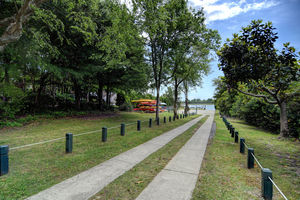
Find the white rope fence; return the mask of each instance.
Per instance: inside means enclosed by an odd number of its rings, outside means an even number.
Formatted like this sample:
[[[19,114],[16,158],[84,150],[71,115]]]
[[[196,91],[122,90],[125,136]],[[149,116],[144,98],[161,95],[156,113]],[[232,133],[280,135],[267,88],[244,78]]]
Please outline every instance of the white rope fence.
[[[65,137],[59,137],[61,138],[50,139],[52,140],[47,140],[43,141],[30,144],[28,144],[20,146],[10,148],[10,150],[15,150],[27,147],[29,147],[37,145],[44,144],[60,140],[65,139]],[[82,133],[73,135],[73,137],[74,137],[90,134],[102,131],[102,129],[98,129],[100,130],[96,130]],[[109,130],[117,128],[121,127],[119,126],[121,125],[107,128]],[[133,123],[124,124],[127,126],[134,125],[132,124],[137,124],[137,122],[131,122]],[[149,120],[143,120],[145,121],[141,121],[141,122],[145,122]]]
[[[269,179],[279,192],[285,200],[289,200],[288,199],[283,193],[280,189],[270,177],[268,177]]]

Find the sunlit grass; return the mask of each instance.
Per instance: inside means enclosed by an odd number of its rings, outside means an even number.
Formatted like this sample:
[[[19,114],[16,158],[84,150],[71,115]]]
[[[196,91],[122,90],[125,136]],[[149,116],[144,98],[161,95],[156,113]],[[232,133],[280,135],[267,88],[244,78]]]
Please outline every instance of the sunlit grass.
[[[22,128],[12,130],[0,131],[0,138],[1,144],[9,144],[11,147],[59,137],[64,137],[66,132],[71,132],[75,134],[100,129],[104,126],[109,127],[119,126],[123,122],[127,123],[134,122],[138,120],[148,120],[142,124],[142,131],[136,131],[136,124],[126,127],[126,134],[124,137],[120,136],[120,127],[108,130],[108,138],[106,143],[101,142],[101,131],[94,133],[73,138],[73,154],[65,154],[65,139],[45,144],[10,151],[9,155],[10,161],[10,173],[0,177],[0,199],[23,199],[77,174],[127,150],[145,142],[150,139],[176,127],[183,124],[197,116],[194,116],[169,123],[164,124],[161,119],[160,126],[156,126],[153,121],[153,128],[148,128],[148,121],[150,117],[154,118],[154,114],[132,113],[121,113],[113,117],[88,119],[80,118],[71,118],[52,120],[43,120],[39,123]],[[167,113],[163,113],[162,115],[170,115]]]
[[[106,187],[93,197],[90,199],[105,200],[115,199],[124,200],[131,200],[136,198],[143,190],[167,164],[172,158],[180,149],[192,136],[205,121],[209,117],[203,117],[198,123],[194,125],[181,135],[178,136],[159,150],[148,157],[143,161],[127,172],[118,178]]]
[[[248,170],[246,164],[247,154],[243,155],[239,153],[239,144],[234,143],[234,139],[230,135],[221,119],[216,115],[217,131],[212,143],[207,149],[197,185],[193,195],[193,199],[256,199],[261,199],[261,174],[260,169],[256,163],[255,168]],[[245,138],[248,146],[254,148],[255,154],[263,166],[272,170],[274,180],[286,195],[290,199],[300,199],[300,146],[299,142],[294,142],[290,140],[278,140],[278,136],[266,131],[248,125],[240,120],[232,119],[228,119],[233,125],[239,133],[241,137]],[[283,199],[274,187],[274,199]]]

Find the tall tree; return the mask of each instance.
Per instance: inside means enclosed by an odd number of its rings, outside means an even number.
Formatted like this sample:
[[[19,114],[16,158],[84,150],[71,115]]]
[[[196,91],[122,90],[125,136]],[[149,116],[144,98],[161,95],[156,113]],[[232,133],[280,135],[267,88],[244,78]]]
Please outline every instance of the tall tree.
[[[187,0],[160,0],[152,1],[134,0],[134,12],[136,13],[143,35],[146,35],[146,45],[148,46],[149,54],[149,61],[152,68],[152,74],[156,91],[156,96],[157,104],[159,104],[160,98],[160,91],[161,85],[167,82],[174,74],[185,73],[183,76],[189,76],[186,72],[195,67],[190,65],[185,65],[186,57],[190,57],[191,49],[199,43],[208,43],[204,51],[211,48],[217,40],[217,33],[205,28],[204,21],[204,15],[203,10],[196,11],[188,9]],[[176,76],[175,85],[176,89],[183,80],[181,76],[179,81]],[[157,105],[156,112],[156,117],[159,117],[159,108]],[[207,37],[209,31],[211,37]],[[177,69],[182,65],[182,69]],[[176,111],[176,102],[174,105]]]
[[[102,109],[102,96],[101,98],[102,92],[105,86],[108,93],[113,89],[111,88],[120,89],[126,91],[133,89],[145,88],[147,83],[149,70],[147,65],[145,64],[144,53],[144,44],[137,27],[134,23],[135,19],[133,15],[129,11],[126,6],[114,1],[105,1],[102,3],[104,7],[103,11],[105,19],[97,20],[96,23],[100,25],[101,20],[104,27],[104,31],[99,34],[96,44],[98,48],[95,52],[92,57],[94,60],[96,74],[99,86],[98,94],[99,98],[99,108]]]
[[[160,92],[161,86],[166,79],[166,58],[169,47],[170,42],[175,32],[168,32],[170,24],[167,23],[167,19],[171,18],[171,12],[166,8],[170,1],[159,0],[151,1],[137,0],[133,0],[134,9],[133,11],[137,17],[141,32],[145,37],[147,48],[149,51],[147,56],[151,67],[152,67],[152,74],[156,91],[156,97],[157,105],[161,104],[160,103]],[[156,117],[159,117],[159,106],[156,106]]]
[[[0,2],[1,13],[0,16],[0,52],[3,51],[6,46],[11,43],[18,41],[22,35],[23,31],[24,24],[29,20],[30,16],[34,13],[34,8],[39,6],[44,2],[48,0],[26,0],[22,1],[8,0],[4,0]],[[1,12],[4,11],[3,13]]]
[[[220,68],[224,73],[228,87],[244,94],[259,98],[263,98],[267,103],[279,105],[280,111],[280,134],[283,138],[289,136],[287,113],[287,102],[296,96],[300,96],[300,87],[299,80],[300,76],[299,57],[296,53],[294,48],[290,46],[286,43],[280,53],[274,46],[274,44],[278,37],[271,22],[263,24],[261,20],[252,21],[250,25],[243,28],[241,34],[234,34],[233,39],[227,41],[219,52]],[[244,85],[248,87],[243,87]]]

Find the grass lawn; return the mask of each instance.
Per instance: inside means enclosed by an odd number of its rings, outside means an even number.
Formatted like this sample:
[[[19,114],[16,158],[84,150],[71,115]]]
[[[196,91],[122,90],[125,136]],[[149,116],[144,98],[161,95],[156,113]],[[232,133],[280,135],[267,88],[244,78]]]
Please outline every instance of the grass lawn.
[[[131,200],[136,198],[143,190],[154,178],[166,165],[172,158],[180,149],[191,137],[206,120],[209,117],[205,116],[207,117],[202,118],[198,123],[193,126],[184,133],[178,136],[159,150],[148,157],[143,161],[127,172],[118,178],[106,187],[93,197],[90,199],[99,200],[112,200],[110,199],[118,200]]]
[[[121,153],[149,140],[150,139],[189,121],[197,116],[193,116],[163,124],[162,119],[160,127],[156,126],[153,121],[153,128],[148,128],[148,119],[154,118],[154,114],[134,113],[117,113],[108,117],[68,118],[57,119],[53,120],[45,119],[21,128],[0,130],[0,145],[8,144],[11,147],[62,137],[65,137],[65,133],[69,132],[76,134],[95,130],[101,130],[92,134],[79,136],[73,138],[73,154],[65,154],[65,141],[64,139],[49,143],[10,151],[9,154],[10,170],[9,174],[0,177],[0,199],[23,199],[47,188],[96,165]],[[102,126],[111,127],[116,127],[118,128],[108,130],[108,138],[106,143],[101,142],[101,131]],[[126,134],[124,137],[120,136],[120,123],[135,123],[130,126],[126,126]],[[136,129],[136,121],[139,120],[146,121],[142,123],[142,129],[139,133]],[[165,116],[169,116],[169,113],[161,113],[161,119]]]
[[[243,155],[239,153],[239,144],[234,143],[234,139],[230,135],[225,125],[216,112],[215,119],[217,126],[216,134],[207,149],[196,187],[193,194],[193,199],[214,199],[219,200],[234,199],[238,200],[245,199],[261,199],[261,176],[259,166],[255,163],[255,169],[247,169],[247,153]],[[240,120],[227,118],[228,120],[236,129],[241,137],[245,138],[247,145],[253,148],[256,156],[263,167],[271,169],[273,173],[273,179],[289,200],[300,200],[300,143],[296,141],[286,140],[277,140],[278,136],[249,125]],[[283,199],[274,186],[273,189],[274,199]]]

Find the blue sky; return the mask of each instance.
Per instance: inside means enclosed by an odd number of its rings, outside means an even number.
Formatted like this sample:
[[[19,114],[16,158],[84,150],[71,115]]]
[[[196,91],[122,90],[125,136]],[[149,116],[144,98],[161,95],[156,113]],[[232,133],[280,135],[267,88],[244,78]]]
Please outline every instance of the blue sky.
[[[271,21],[276,29],[278,33],[279,38],[276,43],[276,48],[281,49],[283,43],[289,42],[295,47],[297,51],[300,51],[300,0],[239,0],[235,1],[223,0],[189,0],[191,6],[197,9],[203,6],[206,16],[206,23],[209,28],[218,30],[219,33],[222,39],[222,43],[228,38],[232,38],[232,34],[240,31],[242,26],[247,26],[253,19],[262,19],[264,22]],[[212,84],[212,80],[223,74],[218,68],[218,63],[216,58],[215,61],[211,63],[212,72],[207,76],[203,80],[202,88],[196,88],[192,90],[189,95],[189,99],[199,98],[202,99],[212,98],[214,93],[214,88]]]

